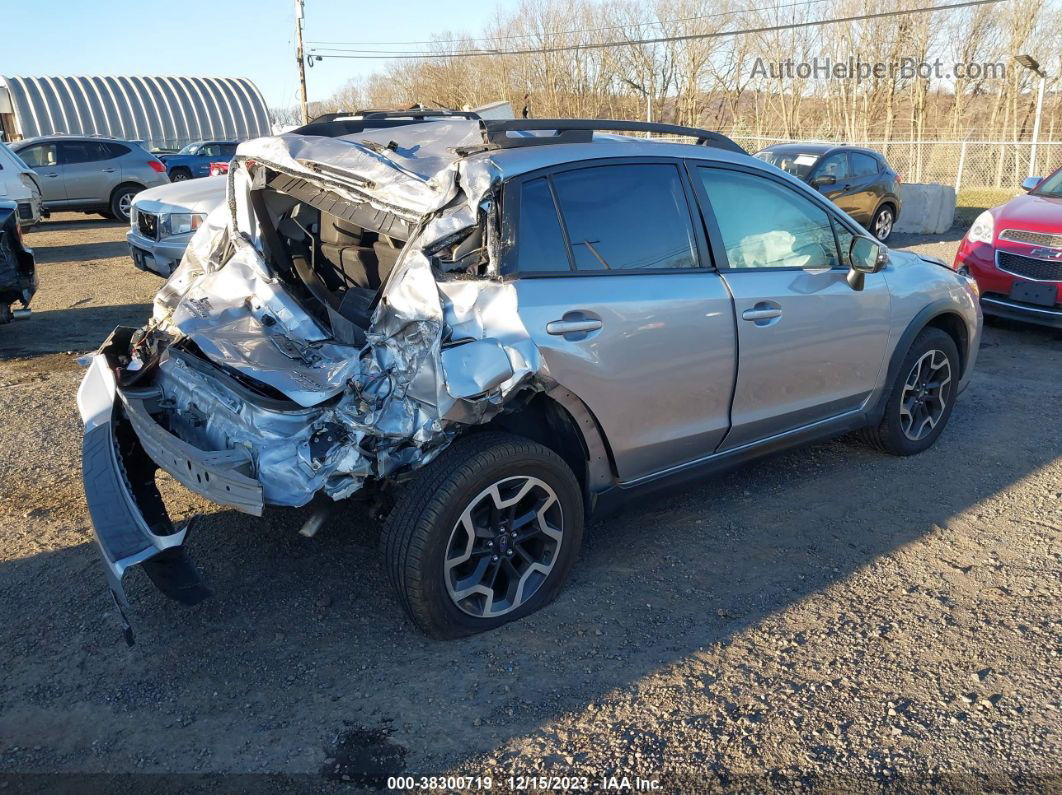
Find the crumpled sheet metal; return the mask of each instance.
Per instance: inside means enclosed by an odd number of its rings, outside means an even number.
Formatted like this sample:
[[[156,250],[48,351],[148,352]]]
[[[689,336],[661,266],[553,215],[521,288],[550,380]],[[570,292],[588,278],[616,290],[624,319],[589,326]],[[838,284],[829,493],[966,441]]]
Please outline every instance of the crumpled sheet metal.
[[[427,464],[441,452],[463,425],[486,422],[521,388],[540,388],[541,357],[519,317],[515,288],[497,278],[496,259],[491,255],[486,278],[437,281],[426,249],[480,225],[482,213],[489,212],[499,172],[487,154],[459,159],[453,148],[480,142],[475,122],[449,121],[387,129],[352,137],[382,145],[374,149],[349,140],[293,136],[259,139],[241,144],[229,182],[228,227],[220,233],[195,235],[181,264],[155,301],[154,322],[164,332],[192,339],[210,359],[272,386],[305,408],[329,404],[305,415],[296,428],[259,411],[250,426],[238,418],[219,418],[204,431],[203,444],[233,444],[235,428],[242,428],[241,443],[256,449],[256,470],[269,504],[303,505],[319,490],[338,500],[359,490],[367,477],[382,478]],[[386,284],[362,349],[337,344],[290,296],[262,259],[257,224],[248,199],[254,182],[245,165],[249,159],[326,186],[346,198],[404,214],[418,224]],[[319,431],[341,426],[342,438],[313,469],[305,447]],[[232,412],[231,402],[219,398],[213,408],[220,413]],[[329,177],[323,178],[306,163],[326,163]],[[498,241],[485,241],[491,254]],[[395,140],[397,151],[383,148]],[[277,442],[287,433],[290,443]]]

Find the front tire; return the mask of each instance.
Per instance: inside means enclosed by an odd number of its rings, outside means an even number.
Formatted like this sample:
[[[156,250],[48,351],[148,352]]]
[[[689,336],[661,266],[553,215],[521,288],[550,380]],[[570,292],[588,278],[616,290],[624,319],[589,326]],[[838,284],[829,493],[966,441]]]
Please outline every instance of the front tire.
[[[429,636],[446,640],[486,631],[521,618],[548,604],[564,586],[577,556],[583,532],[583,503],[580,485],[568,465],[548,448],[526,439],[502,433],[479,432],[458,439],[406,486],[384,524],[382,535],[386,568],[404,609],[415,624]]]
[[[192,176],[191,172],[188,169],[181,167],[172,170],[169,175],[170,182],[177,182],[190,180]]]
[[[897,456],[908,456],[922,452],[933,444],[946,426],[955,402],[959,378],[959,358],[957,348],[950,335],[938,328],[926,328],[916,337],[902,363],[890,388],[883,418],[877,426],[865,429],[864,438],[871,446]]]

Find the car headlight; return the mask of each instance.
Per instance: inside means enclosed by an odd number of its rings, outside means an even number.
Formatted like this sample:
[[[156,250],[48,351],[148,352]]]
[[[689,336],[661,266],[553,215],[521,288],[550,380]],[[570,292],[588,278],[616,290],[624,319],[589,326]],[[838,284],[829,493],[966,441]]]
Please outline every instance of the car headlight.
[[[985,210],[975,220],[967,234],[967,241],[985,243],[990,245],[993,243],[994,231],[994,219],[990,211]]]
[[[203,213],[171,213],[162,215],[160,220],[162,236],[166,237],[193,232],[201,226],[206,217]]]

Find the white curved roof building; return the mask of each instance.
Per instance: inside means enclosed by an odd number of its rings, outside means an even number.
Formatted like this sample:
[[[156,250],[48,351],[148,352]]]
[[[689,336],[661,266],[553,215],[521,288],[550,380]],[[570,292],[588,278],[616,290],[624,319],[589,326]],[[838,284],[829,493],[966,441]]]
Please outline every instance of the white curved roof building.
[[[107,136],[144,142],[150,147],[175,148],[199,139],[246,139],[271,134],[271,121],[264,98],[252,82],[244,78],[200,77],[81,76],[77,77],[0,77],[0,130],[7,141],[59,133]]]

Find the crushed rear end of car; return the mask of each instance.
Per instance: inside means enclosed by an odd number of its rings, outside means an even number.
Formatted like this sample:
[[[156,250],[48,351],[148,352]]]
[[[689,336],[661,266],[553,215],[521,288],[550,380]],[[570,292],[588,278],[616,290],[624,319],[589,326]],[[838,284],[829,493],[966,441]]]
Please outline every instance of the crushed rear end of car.
[[[321,497],[337,500],[381,489],[434,459],[461,429],[491,419],[517,393],[547,388],[536,349],[518,317],[513,287],[498,278],[497,173],[488,156],[462,157],[483,142],[475,122],[446,120],[335,138],[294,134],[242,144],[228,176],[228,223],[220,230],[205,226],[194,237],[181,264],[156,296],[151,322],[139,329],[117,328],[91,360],[77,399],[85,427],[83,462],[85,491],[111,589],[120,608],[128,606],[120,581],[129,567],[140,563],[163,593],[191,604],[209,595],[182,549],[187,529],[171,524],[155,481],[158,468],[209,501],[257,516],[269,505],[301,506]]]

